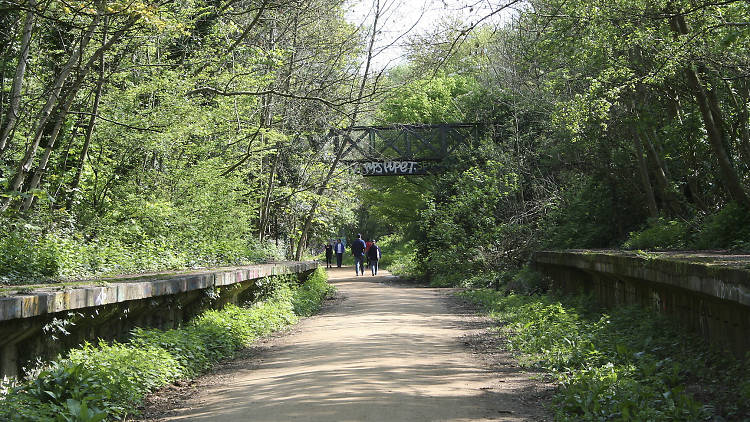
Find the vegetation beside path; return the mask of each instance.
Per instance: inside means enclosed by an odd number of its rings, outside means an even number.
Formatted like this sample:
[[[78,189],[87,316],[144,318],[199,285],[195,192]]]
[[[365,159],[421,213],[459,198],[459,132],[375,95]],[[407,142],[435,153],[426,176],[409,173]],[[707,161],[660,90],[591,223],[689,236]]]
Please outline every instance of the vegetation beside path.
[[[553,409],[557,421],[650,421],[747,420],[750,414],[750,356],[746,364],[710,347],[704,342],[662,316],[635,306],[618,308],[604,312],[584,296],[572,297],[558,297],[551,295],[522,295],[487,289],[468,290],[460,295],[479,304],[503,325],[499,332],[505,336],[507,348],[518,353],[521,364],[545,368],[558,383]]]
[[[0,385],[0,420],[17,422],[34,421],[65,421],[90,422],[123,418],[133,413],[145,395],[155,389],[180,379],[193,377],[207,370],[216,362],[232,357],[239,350],[262,336],[296,323],[299,317],[309,316],[318,310],[323,299],[334,291],[334,287],[328,284],[326,272],[319,268],[301,285],[297,284],[295,276],[280,276],[265,279],[261,287],[261,300],[241,306],[228,305],[218,310],[209,310],[180,328],[168,330],[150,329],[135,329],[129,342],[87,344],[35,370],[22,382],[3,381]]]

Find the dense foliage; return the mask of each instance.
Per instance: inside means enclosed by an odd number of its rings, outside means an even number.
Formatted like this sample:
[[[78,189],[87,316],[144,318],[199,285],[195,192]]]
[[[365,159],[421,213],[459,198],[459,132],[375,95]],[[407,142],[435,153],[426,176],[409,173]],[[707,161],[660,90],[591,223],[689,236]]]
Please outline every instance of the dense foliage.
[[[329,232],[328,223],[351,219],[347,184],[339,181],[336,200],[325,194],[337,152],[325,135],[331,127],[351,124],[365,95],[375,89],[364,66],[362,44],[370,27],[355,27],[343,20],[344,4],[337,0],[249,0],[225,2],[127,2],[95,0],[70,4],[56,0],[10,0],[0,8],[0,249],[0,276],[5,283],[43,277],[62,278],[185,267],[223,265],[300,255],[308,243]]]
[[[481,140],[451,156],[443,173],[414,181],[367,180],[374,193],[366,192],[368,218],[414,244],[418,251],[409,271],[425,276],[438,284],[476,282],[487,286],[509,281],[537,249],[550,248],[719,249],[737,252],[750,250],[750,204],[747,193],[750,185],[750,47],[748,2],[650,1],[605,1],[534,0],[526,2],[498,26],[449,22],[433,34],[414,41],[409,62],[390,74],[392,79],[407,86],[389,95],[376,117],[383,122],[401,123],[478,122],[482,131]]]
[[[257,338],[295,323],[300,316],[309,316],[318,309],[323,299],[332,292],[333,287],[327,283],[326,273],[319,268],[299,287],[291,277],[276,276],[264,283],[263,290],[268,293],[259,301],[242,306],[230,305],[218,310],[209,310],[180,328],[168,330],[150,329],[136,329],[127,343],[112,343],[86,344],[36,371],[23,383],[0,384],[0,419],[8,421],[65,421],[90,422],[132,414],[144,396],[151,391],[176,380],[191,377],[205,371],[218,361],[232,357],[237,351]]]
[[[706,420],[742,420],[750,411],[750,375],[747,364],[710,348],[702,341],[661,316],[638,307],[621,307],[605,313],[599,311],[584,297],[565,297],[507,294],[492,290],[472,290],[462,295],[480,304],[502,323],[507,347],[519,353],[519,360],[526,365],[545,368],[560,386],[554,398],[555,419],[562,421],[632,420],[637,421]]]

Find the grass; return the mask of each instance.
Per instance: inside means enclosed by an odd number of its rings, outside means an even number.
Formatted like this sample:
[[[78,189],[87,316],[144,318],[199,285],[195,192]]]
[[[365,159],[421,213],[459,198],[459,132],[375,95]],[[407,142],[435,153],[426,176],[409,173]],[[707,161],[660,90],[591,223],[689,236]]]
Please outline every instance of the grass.
[[[597,309],[587,297],[558,297],[550,295],[527,296],[501,293],[493,290],[472,290],[460,294],[480,305],[502,324],[508,347],[517,353],[521,364],[544,368],[557,381],[559,388],[554,399],[555,419],[559,421],[629,421],[750,420],[750,355],[745,363],[710,347],[700,339],[660,315],[639,307],[624,307],[605,312]]]

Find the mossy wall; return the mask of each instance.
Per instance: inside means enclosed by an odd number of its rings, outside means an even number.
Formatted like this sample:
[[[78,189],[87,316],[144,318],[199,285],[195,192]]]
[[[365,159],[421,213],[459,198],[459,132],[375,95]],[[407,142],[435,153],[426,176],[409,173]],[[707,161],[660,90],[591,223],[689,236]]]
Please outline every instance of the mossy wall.
[[[710,342],[718,347],[728,349],[740,357],[750,350],[750,307],[747,302],[750,297],[750,272],[741,267],[713,265],[709,262],[697,262],[686,259],[674,260],[656,255],[642,256],[609,252],[583,251],[541,252],[534,257],[534,266],[552,280],[553,289],[570,293],[583,291],[594,295],[597,301],[608,308],[628,304],[638,304],[655,309],[678,320],[690,329],[701,334]]]
[[[300,274],[302,279],[318,266],[315,262],[290,262],[223,269],[187,275],[177,275],[148,280],[142,280],[56,291],[41,291],[1,298],[0,308],[6,311],[0,314],[0,376],[18,376],[26,368],[34,366],[37,359],[46,360],[87,341],[108,340],[125,340],[134,327],[170,329],[178,327],[207,309],[220,307],[228,303],[243,303],[253,299],[258,290],[258,281],[266,277],[285,274]]]

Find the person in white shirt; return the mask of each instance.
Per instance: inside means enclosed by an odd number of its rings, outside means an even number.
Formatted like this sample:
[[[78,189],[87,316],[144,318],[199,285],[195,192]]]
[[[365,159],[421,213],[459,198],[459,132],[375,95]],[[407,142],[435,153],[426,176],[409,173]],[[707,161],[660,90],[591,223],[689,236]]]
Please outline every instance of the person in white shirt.
[[[343,243],[342,244],[341,239],[338,239],[334,248],[334,250],[336,254],[337,267],[341,267],[342,265],[343,255],[345,251],[345,247]]]

